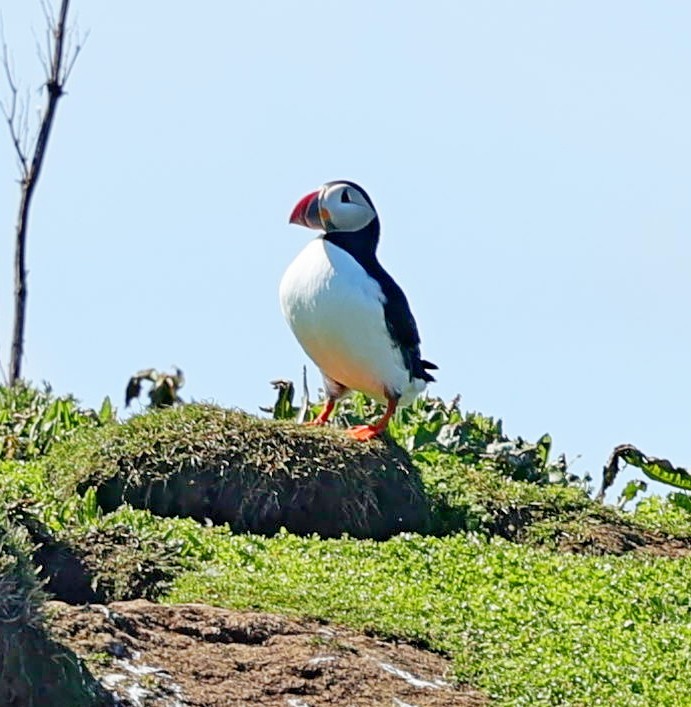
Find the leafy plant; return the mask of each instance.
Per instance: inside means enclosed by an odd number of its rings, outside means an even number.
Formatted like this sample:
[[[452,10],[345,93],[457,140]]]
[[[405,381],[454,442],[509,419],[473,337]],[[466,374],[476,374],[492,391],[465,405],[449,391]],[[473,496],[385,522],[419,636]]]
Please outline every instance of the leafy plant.
[[[314,406],[309,403],[309,392],[307,384],[307,378],[306,367],[303,367],[303,391],[300,408],[293,406],[295,392],[295,388],[292,381],[283,379],[279,379],[271,381],[271,385],[277,392],[277,399],[273,406],[267,407],[260,406],[260,410],[271,414],[274,420],[295,420],[300,423],[314,418],[316,414],[311,414],[311,410]]]
[[[639,479],[635,479],[630,481],[629,481],[623,489],[617,503],[618,507],[623,509],[626,505],[635,499],[639,493],[644,493],[647,489],[647,483]]]
[[[0,459],[30,460],[35,459],[47,453],[55,442],[62,440],[78,428],[102,426],[115,420],[115,415],[110,399],[106,396],[99,411],[80,408],[75,398],[70,395],[59,397],[54,396],[50,387],[46,384],[43,389],[37,389],[21,381],[11,387],[0,386]]]
[[[636,506],[632,514],[635,520],[649,528],[665,534],[681,537],[691,537],[691,498],[683,492],[669,494],[666,498],[654,495],[642,499]]]
[[[682,467],[675,467],[670,460],[653,457],[649,457],[631,444],[621,444],[614,449],[603,471],[603,478],[602,485],[597,498],[603,501],[607,490],[612,485],[620,471],[620,462],[636,467],[652,480],[686,490],[691,490],[691,473]],[[627,488],[629,495],[634,491],[630,484]]]
[[[127,408],[132,400],[139,397],[143,380],[151,383],[148,394],[150,400],[148,408],[156,408],[169,407],[183,402],[177,393],[184,384],[184,375],[181,369],[176,368],[174,373],[159,372],[155,369],[151,368],[140,371],[131,377],[127,384],[125,398],[125,404]]]

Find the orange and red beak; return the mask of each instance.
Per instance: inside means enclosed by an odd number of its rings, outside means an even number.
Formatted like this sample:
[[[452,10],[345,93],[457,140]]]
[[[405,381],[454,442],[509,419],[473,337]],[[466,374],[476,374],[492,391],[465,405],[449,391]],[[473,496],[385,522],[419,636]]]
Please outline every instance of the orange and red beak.
[[[289,223],[301,225],[313,229],[323,229],[324,227],[320,218],[319,209],[319,191],[315,191],[307,195],[300,200],[294,208],[290,216]]]

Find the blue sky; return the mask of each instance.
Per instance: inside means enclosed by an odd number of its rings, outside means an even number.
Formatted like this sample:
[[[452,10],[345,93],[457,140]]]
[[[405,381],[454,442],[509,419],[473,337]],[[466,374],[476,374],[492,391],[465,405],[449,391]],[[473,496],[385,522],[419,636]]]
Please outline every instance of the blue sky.
[[[95,406],[109,394],[123,412],[124,383],[139,368],[180,366],[188,377],[182,396],[255,411],[274,397],[267,381],[278,377],[299,379],[306,358],[282,320],[276,292],[282,271],[312,235],[286,222],[297,199],[329,179],[346,178],[360,182],[373,198],[382,219],[381,261],[406,290],[421,331],[424,355],[441,367],[432,395],[462,395],[462,406],[503,418],[508,433],[534,439],[548,430],[579,472],[599,473],[614,445],[625,441],[682,465],[691,464],[691,377],[689,373],[691,272],[691,42],[691,6],[684,3],[618,2],[287,2],[225,3],[202,1],[183,13],[174,4],[72,0],[72,15],[90,35],[62,100],[31,219],[25,376]],[[0,358],[6,370],[11,327],[13,229],[18,201],[17,176],[9,137],[0,132],[0,303]],[[38,0],[5,0],[1,12],[18,79],[38,106],[41,72],[34,45],[44,26]],[[321,380],[311,364],[308,375],[313,393]]]

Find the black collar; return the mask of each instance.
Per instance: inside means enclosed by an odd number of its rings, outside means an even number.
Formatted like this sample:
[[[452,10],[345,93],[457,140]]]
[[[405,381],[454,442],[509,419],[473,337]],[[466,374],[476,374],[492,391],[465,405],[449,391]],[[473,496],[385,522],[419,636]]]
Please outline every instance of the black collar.
[[[336,231],[324,233],[323,238],[349,253],[371,276],[375,276],[378,264],[376,256],[376,249],[378,244],[380,231],[379,218],[375,217],[368,225],[359,231],[353,232],[346,232]]]

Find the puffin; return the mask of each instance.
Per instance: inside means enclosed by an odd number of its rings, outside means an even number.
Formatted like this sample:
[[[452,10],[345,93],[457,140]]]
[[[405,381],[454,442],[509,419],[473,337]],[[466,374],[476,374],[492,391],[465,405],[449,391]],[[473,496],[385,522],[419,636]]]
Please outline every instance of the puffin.
[[[428,372],[439,367],[421,358],[418,328],[405,295],[399,286],[378,261],[376,252],[380,235],[380,221],[373,202],[363,188],[350,180],[329,181],[300,199],[290,214],[289,223],[321,231],[299,254],[286,269],[279,286],[281,308],[288,325],[304,350],[322,373],[327,401],[319,415],[309,424],[325,425],[338,400],[349,391],[356,390],[386,405],[386,412],[376,424],[353,426],[345,432],[354,439],[362,441],[370,440],[385,430],[398,405],[409,405],[435,378]]]

